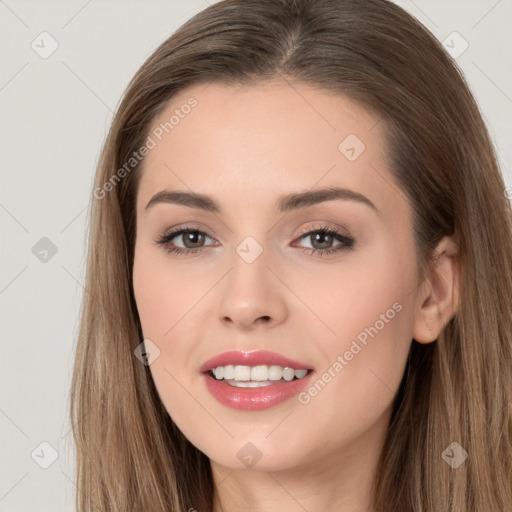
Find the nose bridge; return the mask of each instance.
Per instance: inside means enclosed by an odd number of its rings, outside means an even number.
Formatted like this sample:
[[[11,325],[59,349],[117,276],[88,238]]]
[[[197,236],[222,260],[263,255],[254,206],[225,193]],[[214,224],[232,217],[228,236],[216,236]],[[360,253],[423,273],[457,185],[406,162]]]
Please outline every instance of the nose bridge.
[[[259,235],[258,239],[251,235],[248,235],[236,246],[235,251],[241,260],[248,265],[252,265],[259,260],[266,260],[268,253],[268,244],[266,239],[262,240],[263,235]]]
[[[270,264],[269,250],[253,236],[247,236],[236,246],[232,261],[232,269],[226,277],[226,282],[223,288],[222,298],[219,307],[219,315],[221,319],[229,320],[240,326],[247,327],[261,318],[277,322],[282,321],[286,310],[282,291],[282,287],[269,268]]]
[[[231,293],[235,292],[241,296],[246,296],[247,300],[253,296],[265,295],[269,292],[272,285],[269,281],[269,274],[271,274],[268,268],[269,262],[269,253],[267,247],[265,247],[252,236],[248,236],[236,246],[232,261],[233,268],[228,279],[231,289]]]

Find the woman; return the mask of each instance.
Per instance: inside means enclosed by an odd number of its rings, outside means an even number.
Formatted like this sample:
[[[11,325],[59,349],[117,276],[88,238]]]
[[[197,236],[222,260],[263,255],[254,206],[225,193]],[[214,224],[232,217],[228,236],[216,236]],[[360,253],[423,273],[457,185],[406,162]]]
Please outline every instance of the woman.
[[[95,178],[86,284],[72,389],[71,413],[77,452],[77,510],[225,511],[238,510],[456,511],[495,512],[512,509],[511,349],[512,253],[511,211],[496,158],[479,110],[456,66],[433,36],[405,11],[386,0],[222,0],[193,17],[153,53],[130,82],[107,138]]]

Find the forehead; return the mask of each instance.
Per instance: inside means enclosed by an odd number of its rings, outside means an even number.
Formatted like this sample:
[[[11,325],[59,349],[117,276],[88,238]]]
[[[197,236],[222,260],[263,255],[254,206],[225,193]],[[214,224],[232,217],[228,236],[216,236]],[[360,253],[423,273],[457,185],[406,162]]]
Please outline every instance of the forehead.
[[[182,91],[169,102],[152,124],[148,135],[153,139],[154,147],[144,159],[138,195],[139,208],[143,208],[152,195],[162,189],[189,189],[199,193],[228,194],[228,200],[245,204],[252,199],[255,207],[263,197],[270,199],[282,193],[333,185],[357,189],[375,197],[382,196],[381,202],[386,200],[382,181],[390,181],[385,143],[382,131],[384,123],[347,97],[301,83],[282,80],[274,80],[241,86],[228,86],[214,83],[197,85]]]

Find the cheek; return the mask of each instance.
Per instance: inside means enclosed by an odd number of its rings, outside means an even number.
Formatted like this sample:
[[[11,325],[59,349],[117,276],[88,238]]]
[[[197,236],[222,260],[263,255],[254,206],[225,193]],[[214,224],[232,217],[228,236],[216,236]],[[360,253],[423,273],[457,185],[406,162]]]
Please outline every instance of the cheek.
[[[175,271],[170,271],[163,258],[142,249],[135,253],[133,273],[133,286],[135,299],[144,339],[148,339],[158,347],[158,356],[149,367],[164,404],[170,396],[178,398],[182,396],[176,384],[184,380],[193,347],[190,338],[186,332],[195,313],[193,305],[197,303],[199,294],[198,285],[193,282],[188,282],[183,272],[178,275]]]
[[[375,280],[360,278],[361,274],[346,281],[339,291],[334,290],[328,295],[330,299],[324,308],[326,321],[335,334],[329,344],[330,352],[336,351],[340,353],[350,349],[353,342],[357,341],[361,348],[373,347],[372,353],[375,357],[382,356],[389,350],[397,349],[403,342],[407,329],[403,329],[411,322],[407,322],[408,301],[406,288],[388,273],[386,279]]]
[[[373,259],[373,264],[367,261],[358,266],[342,269],[335,275],[318,279],[308,295],[311,299],[310,308],[317,313],[323,324],[317,323],[317,329],[321,329],[322,335],[316,337],[326,362],[319,371],[318,379],[300,398],[311,416],[317,418],[324,417],[355,435],[362,427],[370,425],[390,406],[401,381],[411,343],[414,307],[415,266],[413,257],[389,252]]]
[[[181,418],[193,418],[201,425],[201,410],[193,390],[189,390],[188,381],[194,368],[190,367],[191,355],[195,349],[191,334],[190,327],[199,308],[197,304],[206,291],[194,280],[189,280],[185,272],[176,273],[165,264],[164,258],[139,248],[135,255],[133,274],[133,289],[144,338],[149,339],[159,348],[159,354],[150,365],[150,371],[161,400],[170,416],[181,424]]]
[[[196,279],[189,279],[186,271],[177,272],[175,267],[171,268],[164,257],[157,253],[139,249],[135,254],[133,273],[133,286],[136,304],[143,332],[145,337],[163,340],[173,337],[175,331],[179,330],[182,324],[189,322],[195,313],[195,308],[204,294],[206,286],[201,285],[201,281]]]
[[[411,325],[407,320],[410,315],[408,305],[414,297],[415,277],[414,258],[398,254],[388,247],[364,256],[355,258],[332,268],[329,272],[315,272],[299,280],[301,284],[295,288],[298,295],[305,298],[310,310],[315,313],[319,323],[313,319],[312,325],[321,330],[321,335],[330,354],[349,349],[352,340],[358,339],[363,345],[371,339],[386,339],[390,344],[399,343],[408,330],[403,327]]]
[[[315,279],[308,278],[302,282],[301,296],[308,298],[307,304],[320,321],[311,322],[318,334],[312,338],[318,340],[327,367],[335,363],[339,355],[344,357],[346,367],[343,371],[347,378],[351,374],[349,386],[359,386],[363,378],[378,380],[371,372],[372,368],[392,389],[399,382],[412,337],[414,287],[415,283],[415,261],[412,253],[400,254],[389,246],[378,254],[373,253],[366,258],[354,258],[348,265],[342,265],[329,274],[316,273]]]

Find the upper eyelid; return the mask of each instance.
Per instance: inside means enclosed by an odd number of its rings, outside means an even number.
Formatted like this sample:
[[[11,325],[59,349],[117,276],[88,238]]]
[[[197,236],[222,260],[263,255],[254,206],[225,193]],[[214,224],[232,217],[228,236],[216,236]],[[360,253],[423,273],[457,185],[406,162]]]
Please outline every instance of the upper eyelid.
[[[306,251],[311,251],[311,256],[315,253],[317,257],[326,256],[330,256],[341,251],[350,251],[354,249],[354,245],[358,245],[355,237],[350,234],[346,228],[328,226],[325,222],[317,221],[318,223],[303,229],[298,234],[294,236],[291,246],[296,248],[296,244],[316,232],[326,232],[340,244],[331,248],[319,249],[305,247],[301,249]],[[217,242],[217,239],[209,235],[208,232],[193,225],[182,225],[169,230],[157,238],[154,243],[162,246],[167,252],[178,252],[184,255],[198,252],[202,252],[209,247],[216,247],[216,245],[207,245],[197,248],[191,248],[181,247],[172,242],[174,238],[182,236],[186,232],[198,232]]]
[[[212,236],[205,230],[193,225],[183,225],[164,232],[159,239],[164,239],[166,238],[170,240],[179,236],[180,236],[186,232],[198,232],[213,240],[218,241],[216,236]],[[337,235],[349,239],[353,239],[353,236],[349,233],[344,233],[342,229],[322,224],[317,224],[300,231],[294,238],[294,240],[300,239],[318,231],[332,231]]]

